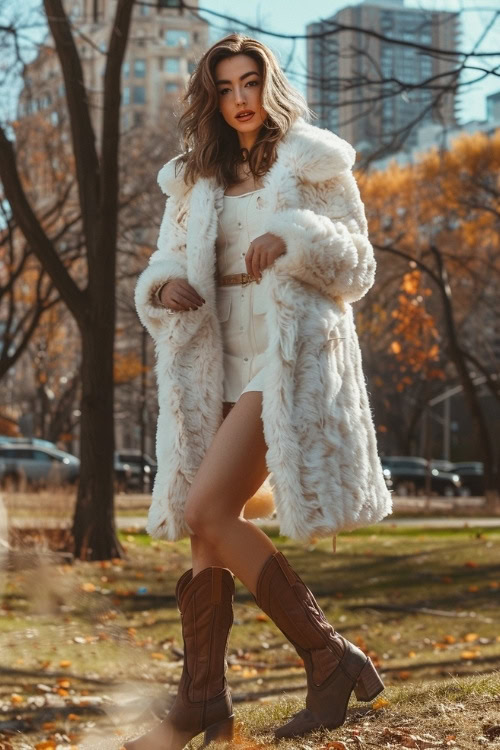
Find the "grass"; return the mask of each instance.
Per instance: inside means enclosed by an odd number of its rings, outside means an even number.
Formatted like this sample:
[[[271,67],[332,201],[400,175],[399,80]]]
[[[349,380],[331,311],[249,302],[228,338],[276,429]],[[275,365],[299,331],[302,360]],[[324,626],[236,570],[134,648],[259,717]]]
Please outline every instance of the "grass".
[[[295,741],[280,740],[280,746],[294,748],[344,748],[451,747],[463,749],[500,746],[492,727],[500,723],[500,634],[500,529],[419,529],[378,527],[340,535],[334,556],[328,539],[306,547],[266,531],[312,590],[330,622],[372,657],[387,687],[377,703],[361,704],[352,697],[346,723],[336,731],[317,731]],[[137,736],[167,706],[182,668],[182,635],[174,594],[177,577],[191,565],[189,540],[172,543],[155,541],[143,533],[120,533],[128,559],[96,563],[52,564],[34,549],[22,568],[3,573],[0,616],[0,748],[65,748],[118,750],[124,737]],[[234,623],[228,650],[228,680],[232,688],[237,722],[237,744],[250,747],[274,744],[272,730],[304,706],[305,674],[295,652],[274,625],[261,614],[248,590],[236,580]],[[201,746],[201,735],[190,743],[193,749]]]

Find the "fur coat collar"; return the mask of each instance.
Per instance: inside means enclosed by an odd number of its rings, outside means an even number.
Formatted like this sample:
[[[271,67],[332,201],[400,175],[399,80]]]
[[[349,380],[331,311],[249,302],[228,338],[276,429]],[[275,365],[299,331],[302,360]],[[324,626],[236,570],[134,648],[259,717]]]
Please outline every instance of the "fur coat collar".
[[[392,511],[391,496],[384,483],[351,306],[373,286],[376,262],[368,238],[364,209],[352,171],[356,151],[343,138],[298,119],[278,146],[278,158],[263,179],[262,203],[263,229],[284,238],[288,251],[264,271],[259,287],[268,331],[262,413],[270,481],[281,534],[304,541],[375,523]],[[138,315],[155,340],[159,408],[156,445],[158,465],[147,529],[155,537],[176,540],[190,533],[183,514],[185,498],[198,467],[222,419],[222,341],[217,305],[215,245],[218,217],[223,205],[223,188],[212,178],[199,178],[193,187],[185,187],[181,168],[176,175],[177,155],[161,169],[157,180],[168,198],[156,251],[138,280],[134,294]],[[185,277],[207,301],[199,309],[170,315],[154,301],[154,290],[171,277]]]

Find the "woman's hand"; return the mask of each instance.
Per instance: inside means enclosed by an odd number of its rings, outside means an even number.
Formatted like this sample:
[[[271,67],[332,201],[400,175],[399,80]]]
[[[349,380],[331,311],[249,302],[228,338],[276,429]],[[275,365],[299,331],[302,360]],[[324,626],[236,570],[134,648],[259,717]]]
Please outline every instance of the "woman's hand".
[[[165,284],[162,289],[160,295],[160,301],[162,305],[177,311],[184,311],[196,309],[206,302],[191,285],[183,278],[173,279]]]
[[[262,278],[262,271],[273,264],[278,257],[286,252],[286,243],[280,237],[268,232],[252,240],[245,258],[247,273],[259,279]]]

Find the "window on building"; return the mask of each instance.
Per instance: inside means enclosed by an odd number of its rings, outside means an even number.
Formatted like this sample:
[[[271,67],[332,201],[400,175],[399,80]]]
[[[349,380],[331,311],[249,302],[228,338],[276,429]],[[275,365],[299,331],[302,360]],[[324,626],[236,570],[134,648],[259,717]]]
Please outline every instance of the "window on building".
[[[140,126],[142,125],[144,121],[144,117],[142,112],[136,112],[138,111],[134,112],[134,126]]]
[[[141,5],[140,8],[140,16],[142,16],[144,17],[149,15],[150,10],[150,6],[148,5]]]
[[[188,60],[188,73],[193,73],[196,68],[196,61],[194,60]]]
[[[130,86],[129,88],[128,86],[123,88],[122,95],[122,101],[123,105],[129,105],[130,103]]]
[[[173,73],[180,73],[180,59],[178,58],[169,57],[164,59],[164,72]]]
[[[432,75],[433,63],[432,59],[427,56],[421,56],[420,61],[420,65],[421,73],[422,77],[426,78]]]
[[[165,88],[167,92],[177,91],[179,87],[178,83],[174,82],[167,82]]]
[[[190,39],[190,35],[189,31],[185,30],[171,29],[167,29],[165,33],[165,39],[167,46],[189,46]]]
[[[133,86],[133,95],[132,100],[134,104],[144,104],[146,99],[145,94],[145,86]]]
[[[180,0],[157,0],[158,6],[158,8],[180,8],[181,4]]]
[[[51,112],[50,118],[52,125],[56,127],[59,123],[60,119],[59,118],[58,112],[54,110],[54,111]]]
[[[386,11],[381,13],[380,18],[380,23],[382,31],[387,31],[388,29],[392,29],[394,25],[394,20],[393,15],[390,11]]]
[[[146,73],[146,59],[134,59],[134,76],[141,78],[145,77]]]
[[[124,77],[128,77],[130,73],[130,65],[129,61],[125,61],[124,60],[122,69],[123,75]]]

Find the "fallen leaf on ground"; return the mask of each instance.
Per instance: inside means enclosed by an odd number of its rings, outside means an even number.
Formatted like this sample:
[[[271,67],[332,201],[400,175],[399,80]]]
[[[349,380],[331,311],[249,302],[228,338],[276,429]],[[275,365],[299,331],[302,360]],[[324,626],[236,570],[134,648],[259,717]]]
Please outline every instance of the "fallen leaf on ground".
[[[372,705],[372,709],[373,709],[377,710],[385,707],[389,705],[389,701],[387,699],[383,698],[377,698]]]
[[[480,651],[477,649],[473,650],[468,650],[462,651],[460,655],[462,659],[467,660],[474,659],[480,656]]]

